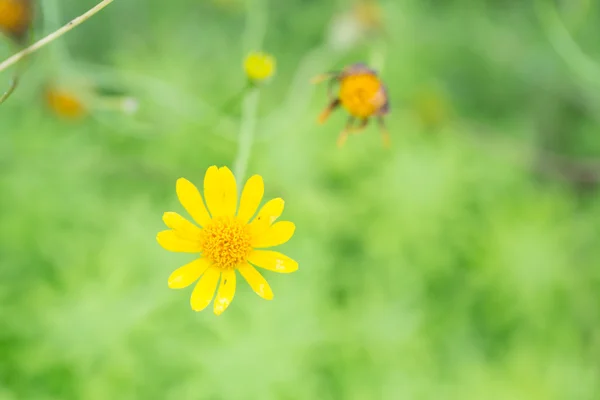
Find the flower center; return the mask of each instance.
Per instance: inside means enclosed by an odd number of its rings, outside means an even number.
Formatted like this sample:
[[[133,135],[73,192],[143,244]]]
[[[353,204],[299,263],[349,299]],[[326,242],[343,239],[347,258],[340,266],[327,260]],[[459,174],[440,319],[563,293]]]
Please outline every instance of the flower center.
[[[340,89],[339,97],[344,108],[352,115],[361,118],[366,118],[374,115],[378,109],[386,102],[381,91],[381,83],[377,77],[370,74],[360,74],[358,75],[351,75],[342,79]]]
[[[201,239],[202,255],[216,267],[227,270],[234,269],[247,261],[247,258],[252,249],[251,242],[251,235],[247,224],[242,223],[236,217],[220,217],[212,219],[209,224],[202,229]]]

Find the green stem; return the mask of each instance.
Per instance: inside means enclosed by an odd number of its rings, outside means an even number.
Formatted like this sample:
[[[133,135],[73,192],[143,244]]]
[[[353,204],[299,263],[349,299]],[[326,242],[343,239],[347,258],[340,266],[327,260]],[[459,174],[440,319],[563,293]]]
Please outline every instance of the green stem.
[[[373,44],[370,54],[370,60],[369,65],[373,68],[380,74],[382,73],[384,67],[386,55],[386,50],[385,43],[381,40],[377,41],[379,42]]]
[[[253,89],[253,85],[251,83],[247,83],[240,91],[233,96],[226,102],[223,105],[220,109],[221,114],[227,114],[232,111],[232,107],[240,103],[240,102],[249,91]]]
[[[11,80],[9,84],[9,88],[0,96],[0,104],[4,103],[12,94],[16,89],[18,85],[19,81],[19,75],[15,74]]]
[[[258,88],[255,88],[246,93],[243,101],[241,123],[238,148],[237,156],[236,156],[233,167],[235,176],[239,182],[243,182],[246,172],[251,152],[257,120],[258,109],[260,97],[260,92]]]
[[[56,0],[47,0],[42,3],[42,8],[44,19],[44,26],[49,28],[54,31],[60,28],[60,24],[62,12],[59,5]],[[53,59],[53,66],[62,69],[66,67],[71,69],[71,56],[64,41],[57,41],[53,46],[50,54]]]
[[[238,151],[233,164],[234,175],[238,182],[243,182],[246,172],[251,153],[252,146],[254,139],[254,133],[257,123],[258,109],[260,97],[260,88],[255,86],[245,91],[243,99],[240,132],[238,146]],[[267,0],[252,0],[247,3],[246,25],[244,35],[244,46],[245,54],[252,50],[260,49],[264,40],[268,24],[267,17]]]
[[[0,63],[0,73],[11,66],[17,63],[24,58],[40,49],[86,21],[100,11],[113,2],[115,0],[102,0],[99,4],[80,16],[74,19],[59,29],[55,31],[26,48],[17,53]]]
[[[0,97],[0,104],[4,103],[14,92],[17,88],[20,82],[21,76],[25,68],[25,62],[28,60],[23,60],[19,63],[18,63],[15,71],[9,83],[9,87]]]

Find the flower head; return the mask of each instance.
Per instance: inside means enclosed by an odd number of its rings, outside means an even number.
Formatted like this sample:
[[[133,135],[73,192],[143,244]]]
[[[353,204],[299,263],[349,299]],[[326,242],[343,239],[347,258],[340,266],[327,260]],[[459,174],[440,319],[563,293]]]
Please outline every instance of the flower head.
[[[262,82],[270,78],[274,75],[276,68],[276,60],[272,55],[260,52],[252,52],[245,58],[244,65],[245,73],[251,82],[258,83]]]
[[[87,107],[79,94],[66,88],[52,85],[47,88],[45,95],[46,104],[53,113],[61,118],[74,120],[83,117],[87,112]]]
[[[176,270],[168,278],[168,287],[176,289],[184,288],[198,281],[191,295],[191,308],[196,311],[204,310],[211,302],[216,292],[213,311],[219,316],[230,305],[235,293],[237,271],[247,281],[256,294],[267,300],[273,299],[273,293],[268,283],[256,267],[280,273],[290,273],[298,270],[297,262],[278,252],[264,249],[283,244],[291,238],[295,230],[295,224],[287,221],[276,221],[283,212],[284,202],[281,198],[270,200],[256,213],[264,193],[263,178],[257,174],[249,178],[245,185],[238,205],[237,186],[235,178],[227,167],[212,166],[207,170],[204,180],[204,199],[196,187],[186,179],[180,178],[176,184],[176,192],[181,203],[197,225],[174,212],[164,213],[163,220],[169,229],[158,233],[157,238],[160,245],[167,250],[177,252],[196,253],[200,257]]]
[[[358,70],[354,73],[348,73],[340,79],[339,99],[342,105],[350,115],[359,118],[368,118],[376,115],[386,103],[387,99],[384,86],[378,76],[370,70]]]
[[[17,41],[21,41],[26,35],[33,21],[33,5],[31,0],[0,0],[0,30]]]
[[[319,117],[319,123],[325,122],[331,113],[341,105],[351,115],[345,128],[338,139],[338,146],[343,145],[347,139],[348,134],[358,132],[366,127],[370,118],[374,116],[378,119],[386,146],[389,145],[389,135],[384,125],[383,117],[388,114],[390,108],[387,90],[376,71],[361,63],[356,63],[345,68],[341,71],[320,75],[313,80],[314,84],[326,80],[330,80],[329,94],[331,98],[329,104]],[[337,94],[332,93],[333,84],[337,84],[339,88]],[[356,119],[360,120],[359,126],[355,128],[354,124]]]
[[[54,115],[63,119],[70,120],[77,120],[100,111],[107,111],[118,112],[129,116],[135,114],[139,108],[139,104],[136,98],[118,94],[104,94],[99,86],[94,82],[85,78],[66,80],[59,77],[46,85],[44,93],[44,99],[47,106]]]

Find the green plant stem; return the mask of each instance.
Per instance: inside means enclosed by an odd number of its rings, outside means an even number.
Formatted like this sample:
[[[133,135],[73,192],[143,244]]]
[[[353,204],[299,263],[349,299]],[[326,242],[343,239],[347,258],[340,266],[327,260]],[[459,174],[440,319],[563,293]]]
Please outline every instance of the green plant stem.
[[[234,162],[234,174],[239,182],[244,180],[252,148],[257,120],[258,109],[260,97],[260,89],[255,87],[246,93],[243,100],[242,107],[242,113],[238,149],[237,155]]]
[[[17,63],[24,58],[50,43],[84,22],[113,2],[115,0],[104,0],[85,13],[71,21],[59,29],[19,52],[0,63],[0,73],[11,66]]]
[[[21,76],[25,69],[25,64],[27,60],[23,60],[17,64],[16,69],[14,72],[13,76],[10,81],[8,89],[0,96],[0,104],[4,103],[14,92],[17,88],[21,80]]]
[[[47,27],[53,31],[57,30],[61,26],[60,22],[62,13],[57,0],[47,0],[41,3],[44,20],[44,26]],[[51,54],[53,63],[63,71],[71,68],[71,56],[64,41],[58,41],[53,46]]]
[[[383,71],[386,55],[386,49],[385,44],[381,40],[377,43],[373,44],[370,54],[370,61],[369,63],[372,68],[374,68],[380,75]]]
[[[257,123],[258,109],[260,97],[260,87],[254,86],[245,91],[242,103],[242,110],[240,132],[238,142],[238,151],[233,164],[234,174],[238,182],[243,182],[246,172],[251,153],[254,137],[255,130]],[[266,0],[252,0],[247,3],[246,25],[244,35],[244,46],[245,54],[252,50],[260,49],[265,37],[268,24]]]
[[[537,0],[535,4],[540,21],[548,39],[557,53],[572,71],[585,85],[587,90],[590,84],[595,85],[594,95],[600,86],[600,65],[584,53],[567,28],[562,20],[556,7],[550,2],[546,2],[542,0]]]
[[[19,81],[19,75],[15,74],[11,80],[9,84],[9,88],[0,96],[0,104],[1,104],[9,98],[16,89],[18,85]]]
[[[230,112],[234,106],[239,104],[246,94],[254,88],[251,82],[248,82],[242,89],[229,99],[220,107],[220,111],[222,114],[226,114]]]

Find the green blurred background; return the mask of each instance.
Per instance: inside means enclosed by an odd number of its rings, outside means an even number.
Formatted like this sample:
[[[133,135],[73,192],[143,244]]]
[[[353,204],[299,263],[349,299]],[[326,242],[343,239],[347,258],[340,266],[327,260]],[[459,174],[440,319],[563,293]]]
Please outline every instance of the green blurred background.
[[[98,15],[30,59],[21,87],[0,109],[0,399],[458,399],[591,400],[600,398],[600,71],[600,4],[592,0],[547,1],[383,0],[364,9],[346,1],[299,0],[117,0]],[[267,196],[286,199],[284,218],[297,224],[296,236],[281,250],[300,262],[300,270],[292,275],[265,274],[276,295],[271,303],[258,298],[245,283],[239,285],[234,303],[222,316],[190,310],[190,290],[168,290],[167,276],[192,256],[165,252],[155,241],[163,211],[183,212],[175,196],[175,180],[182,176],[199,184],[208,165],[233,165],[242,112],[236,97],[245,83],[242,61],[249,50],[266,50],[278,58],[277,76],[261,89],[259,117],[248,172],[264,175]],[[387,120],[393,147],[385,151],[376,124],[338,150],[334,143],[347,118],[341,109],[322,127],[314,121],[327,102],[325,86],[309,85],[311,76],[362,60],[379,69],[389,89],[392,111]],[[36,21],[36,37],[41,37],[94,5],[93,0],[44,0]],[[43,90],[50,80],[72,90],[86,103],[86,115],[77,119],[62,118],[45,104]],[[137,113],[128,112],[123,105],[137,103]],[[7,58],[11,49],[3,46],[0,55]],[[4,72],[0,82],[8,82],[11,72]]]

